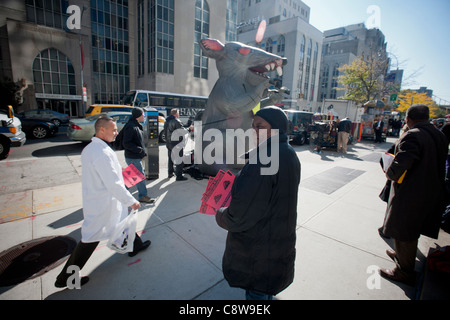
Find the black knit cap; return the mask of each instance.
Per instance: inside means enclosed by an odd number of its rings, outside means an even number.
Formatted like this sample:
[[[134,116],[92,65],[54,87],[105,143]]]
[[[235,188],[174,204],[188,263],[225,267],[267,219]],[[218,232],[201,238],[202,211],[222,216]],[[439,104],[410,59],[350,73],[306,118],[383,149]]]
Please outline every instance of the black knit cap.
[[[139,118],[144,112],[144,110],[143,109],[139,107],[136,107],[132,109],[132,118],[135,119]]]
[[[278,129],[280,134],[285,134],[287,133],[288,123],[288,119],[285,113],[281,108],[274,106],[269,106],[259,110],[255,115],[261,117],[271,125],[272,129]]]

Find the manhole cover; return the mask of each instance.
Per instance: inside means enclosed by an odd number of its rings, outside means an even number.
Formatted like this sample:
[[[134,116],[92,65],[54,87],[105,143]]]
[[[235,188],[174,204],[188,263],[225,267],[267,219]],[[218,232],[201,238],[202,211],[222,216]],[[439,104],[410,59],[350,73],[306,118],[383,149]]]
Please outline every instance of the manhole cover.
[[[74,249],[77,243],[75,239],[65,236],[52,236],[29,241],[18,245],[0,253],[0,286],[9,286],[17,284],[29,279],[32,279],[45,273],[63,263],[65,259]]]

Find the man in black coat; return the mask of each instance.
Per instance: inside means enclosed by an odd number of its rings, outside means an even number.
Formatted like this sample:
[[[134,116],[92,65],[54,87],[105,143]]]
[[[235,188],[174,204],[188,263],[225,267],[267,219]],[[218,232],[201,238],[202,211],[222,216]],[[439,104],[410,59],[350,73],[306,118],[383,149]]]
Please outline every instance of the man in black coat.
[[[298,188],[300,183],[301,167],[298,157],[292,147],[288,144],[287,135],[288,121],[286,116],[280,108],[274,107],[266,107],[257,112],[253,121],[253,127],[260,138],[260,132],[267,130],[267,140],[258,142],[257,149],[249,152],[249,160],[237,176],[233,185],[231,202],[229,207],[217,209],[216,219],[217,224],[228,231],[225,252],[223,258],[223,270],[225,278],[232,287],[239,287],[245,289],[247,299],[270,299],[290,285],[293,281],[294,273]],[[273,164],[262,161],[262,155],[269,155],[278,161],[278,168],[273,172],[264,171]],[[269,129],[278,129],[280,134],[275,134]]]
[[[183,136],[178,139],[172,139],[173,133],[178,130],[182,130],[186,133],[193,129],[193,124],[187,129],[185,128],[179,119],[179,110],[175,108],[170,110],[171,115],[167,117],[164,126],[165,135],[166,139],[166,146],[168,150],[168,177],[172,178],[175,172],[176,181],[183,181],[188,179],[183,175],[183,163],[174,164],[172,152],[175,150],[180,153],[179,156],[182,156],[183,152],[182,148],[174,149],[183,140]],[[175,170],[173,169],[175,165]]]
[[[448,142],[444,134],[429,123],[429,108],[425,105],[418,104],[410,107],[407,111],[406,121],[409,129],[400,139],[396,145],[394,161],[386,171],[387,178],[393,181],[391,186],[384,225],[382,231],[385,235],[394,239],[394,251],[386,250],[387,255],[396,262],[396,267],[391,270],[381,268],[380,273],[384,278],[409,284],[415,284],[415,262],[418,240],[421,235],[437,239],[439,233],[441,218],[445,208],[446,202],[445,175],[445,165],[448,149]]]
[[[383,142],[382,137],[382,135],[384,127],[383,116],[379,116],[381,117],[374,123],[375,138],[375,142],[377,143],[381,143]]]
[[[125,160],[128,165],[133,164],[145,177],[145,173],[143,165],[143,160],[147,155],[144,141],[143,128],[140,123],[144,121],[144,109],[137,107],[132,110],[132,116],[123,129],[123,139],[122,143],[124,150]],[[140,202],[149,203],[154,203],[155,199],[149,197],[146,186],[145,179],[136,185],[138,192],[138,198]]]

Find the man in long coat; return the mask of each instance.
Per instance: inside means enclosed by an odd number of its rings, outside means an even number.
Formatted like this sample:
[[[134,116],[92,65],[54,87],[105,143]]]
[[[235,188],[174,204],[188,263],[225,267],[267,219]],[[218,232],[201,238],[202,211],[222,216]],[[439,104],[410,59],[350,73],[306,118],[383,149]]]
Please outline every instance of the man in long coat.
[[[392,270],[380,268],[380,275],[394,281],[398,281],[412,285],[415,281],[415,274],[414,270],[418,239],[422,235],[437,239],[440,227],[440,222],[446,203],[445,176],[445,164],[448,148],[448,142],[444,134],[429,123],[429,110],[427,105],[412,105],[408,110],[406,119],[409,131],[400,138],[395,150],[395,159],[386,172],[387,178],[393,181],[388,202],[386,216],[382,232],[387,236],[393,238],[395,251],[387,250],[387,255],[396,262],[396,267]]]
[[[70,275],[67,271],[70,266],[75,265],[81,270],[84,266],[96,248],[100,241],[109,239],[117,224],[127,216],[129,207],[135,210],[140,209],[140,204],[125,187],[121,166],[116,154],[109,145],[114,141],[117,135],[117,125],[112,118],[104,116],[99,118],[95,124],[95,136],[92,141],[83,151],[81,156],[83,172],[82,178],[83,222],[80,233],[82,237],[55,281],[55,286],[59,288],[66,287]],[[133,245],[133,251],[128,254],[132,256],[145,249],[151,244],[149,240],[143,242],[137,233]],[[82,277],[80,282],[81,286],[89,281],[89,277]]]

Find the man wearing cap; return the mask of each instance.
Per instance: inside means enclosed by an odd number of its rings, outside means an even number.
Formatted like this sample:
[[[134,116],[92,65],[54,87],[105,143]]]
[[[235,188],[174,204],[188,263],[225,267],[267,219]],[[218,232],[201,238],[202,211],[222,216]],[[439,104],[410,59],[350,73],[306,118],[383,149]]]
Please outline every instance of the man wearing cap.
[[[123,129],[123,142],[122,142],[125,152],[125,160],[128,165],[132,164],[145,176],[144,166],[142,162],[143,158],[147,156],[145,148],[143,130],[141,123],[144,119],[144,110],[136,106],[132,111],[132,116]],[[138,192],[138,196],[139,202],[150,203],[154,203],[155,200],[147,196],[147,190],[145,180],[143,180],[136,185]]]
[[[253,128],[257,136],[258,147],[249,152],[249,160],[236,177],[232,190],[232,199],[229,207],[217,209],[216,218],[217,224],[228,231],[225,250],[223,258],[223,270],[225,278],[232,287],[238,287],[246,290],[246,299],[251,300],[260,300],[271,299],[290,285],[294,277],[297,207],[298,189],[300,181],[301,167],[299,160],[293,148],[289,145],[287,136],[288,120],[284,112],[279,107],[266,107],[257,112],[253,121]],[[277,158],[278,162],[277,170],[268,174],[263,174],[265,169],[272,165],[260,160],[263,155],[270,155],[271,159]]]

